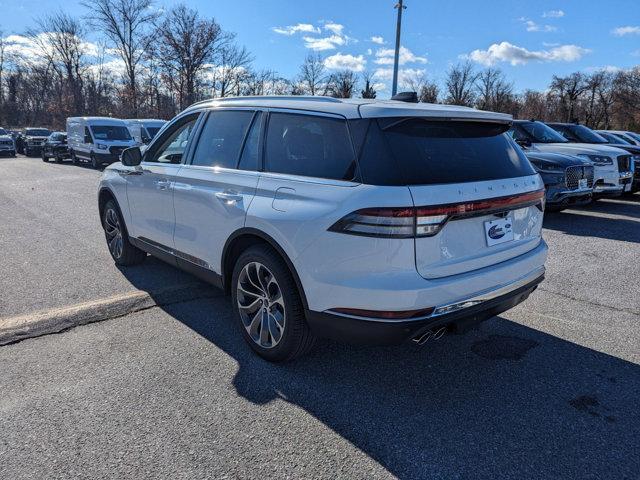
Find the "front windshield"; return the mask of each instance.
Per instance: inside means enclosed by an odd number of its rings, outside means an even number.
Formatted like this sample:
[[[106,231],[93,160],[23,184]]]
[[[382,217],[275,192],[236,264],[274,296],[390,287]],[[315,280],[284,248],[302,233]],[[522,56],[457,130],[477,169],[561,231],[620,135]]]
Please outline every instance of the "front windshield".
[[[606,139],[592,130],[582,125],[573,125],[568,127],[572,132],[581,142],[586,143],[598,144],[609,143]]]
[[[631,142],[630,142],[625,139],[621,137],[617,137],[614,135],[610,133],[606,132],[597,132],[597,133],[608,141],[608,143],[614,144],[631,145]]]
[[[110,126],[99,126],[95,125],[90,127],[93,134],[94,139],[99,140],[131,140],[131,136],[129,131],[126,126],[108,125]]]
[[[48,137],[49,136],[51,132],[49,130],[45,129],[26,129],[25,131],[25,135],[28,136]]]
[[[631,137],[637,141],[638,142],[640,142],[640,134],[633,132],[627,132],[627,135]]]
[[[146,129],[148,133],[150,139],[154,138],[159,131],[161,127],[146,127]]]
[[[533,137],[535,143],[567,143],[568,141],[564,137],[554,130],[543,123],[538,121],[531,122],[516,123],[515,125],[520,127],[532,137]]]

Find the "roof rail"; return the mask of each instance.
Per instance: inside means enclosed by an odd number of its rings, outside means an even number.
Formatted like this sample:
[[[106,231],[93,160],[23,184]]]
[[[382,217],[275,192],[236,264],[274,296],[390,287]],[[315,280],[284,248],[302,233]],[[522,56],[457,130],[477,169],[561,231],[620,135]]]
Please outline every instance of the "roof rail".
[[[215,101],[216,102],[228,102],[250,100],[294,100],[311,101],[320,102],[339,103],[342,101],[334,97],[320,96],[297,95],[270,95],[266,96],[235,96],[216,98],[211,98],[197,102],[189,106],[191,107]]]

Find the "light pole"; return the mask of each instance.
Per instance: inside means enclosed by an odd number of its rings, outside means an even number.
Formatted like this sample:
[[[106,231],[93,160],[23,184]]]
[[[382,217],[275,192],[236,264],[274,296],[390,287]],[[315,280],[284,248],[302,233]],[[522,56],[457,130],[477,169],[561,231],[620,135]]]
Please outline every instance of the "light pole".
[[[395,45],[394,64],[393,76],[392,91],[392,96],[396,95],[397,91],[398,71],[401,31],[402,11],[408,7],[403,5],[403,0],[399,0],[395,7],[398,11],[397,16],[396,39]]]

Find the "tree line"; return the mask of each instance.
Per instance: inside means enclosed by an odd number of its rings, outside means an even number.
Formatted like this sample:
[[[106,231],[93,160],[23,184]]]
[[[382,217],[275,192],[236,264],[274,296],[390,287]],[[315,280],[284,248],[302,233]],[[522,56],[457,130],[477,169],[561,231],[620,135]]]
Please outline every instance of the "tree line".
[[[88,12],[85,17],[77,17],[61,11],[40,17],[24,35],[29,42],[28,51],[20,52],[10,46],[0,31],[0,126],[45,126],[63,129],[66,117],[81,115],[111,116],[123,118],[169,118],[196,101],[207,98],[247,95],[327,95],[342,98],[375,98],[378,94],[375,74],[344,69],[339,71],[328,70],[321,55],[311,54],[304,58],[294,78],[286,78],[272,70],[255,68],[253,55],[238,42],[235,34],[226,30],[213,18],[202,18],[198,11],[181,3],[166,11],[155,8],[154,0],[88,0],[83,3]],[[419,101],[460,105],[513,114],[517,118],[580,122],[595,128],[616,128],[640,130],[640,67],[616,71],[577,72],[567,76],[553,76],[547,90],[516,93],[513,83],[497,68],[478,69],[471,62],[462,62],[447,69],[442,82],[437,82],[423,74],[401,75],[401,89],[417,92]],[[103,41],[99,44],[88,42],[89,32],[98,32]]]

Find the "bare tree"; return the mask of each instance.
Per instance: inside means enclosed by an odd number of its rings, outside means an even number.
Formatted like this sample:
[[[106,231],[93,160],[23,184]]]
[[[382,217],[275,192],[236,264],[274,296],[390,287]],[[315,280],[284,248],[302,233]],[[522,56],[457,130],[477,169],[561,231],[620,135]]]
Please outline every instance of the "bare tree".
[[[214,90],[218,96],[223,97],[240,94],[243,79],[247,77],[249,68],[252,62],[252,56],[244,46],[240,46],[236,43],[233,35],[229,35],[221,49],[217,58],[217,64],[214,69]]]
[[[584,74],[577,72],[565,77],[553,76],[550,86],[550,93],[555,96],[559,104],[562,116],[561,120],[568,122],[577,120],[575,115],[577,103],[580,97],[587,88]]]
[[[5,62],[5,54],[6,48],[3,31],[0,30],[0,124],[4,123],[4,101],[5,97],[4,92],[4,77],[3,77]]]
[[[300,68],[300,81],[308,95],[317,95],[320,91],[324,89],[327,80],[326,75],[326,68],[324,64],[324,61],[320,55],[308,54]]]
[[[405,87],[412,91],[416,92],[419,102],[426,103],[438,103],[439,87],[435,82],[430,81],[424,73],[417,73],[417,74],[406,77],[403,82],[403,87]]]
[[[150,43],[155,40],[148,34],[148,30],[159,16],[159,12],[155,9],[153,0],[84,0],[80,3],[92,12],[88,18],[93,25],[102,30],[125,64],[125,74],[127,82],[130,112],[136,118],[138,114],[138,96],[137,79],[139,67],[145,56]]]
[[[375,99],[377,93],[372,84],[372,74],[369,72],[364,72],[362,75],[362,79],[364,83],[364,88],[361,92],[361,97],[367,99]]]
[[[343,70],[331,75],[327,83],[327,93],[336,98],[351,98],[357,87],[357,75],[351,70]]]
[[[520,107],[517,116],[524,119],[547,120],[547,114],[548,108],[546,95],[544,93],[532,90],[527,90],[521,95],[520,102]]]
[[[477,77],[471,62],[466,62],[451,67],[447,73],[445,84],[447,94],[446,103],[465,106],[471,106],[475,99],[474,85]]]
[[[86,65],[84,60],[86,45],[84,39],[86,32],[81,21],[61,11],[40,18],[36,21],[37,27],[28,31],[28,35],[35,46],[39,47],[41,58],[47,61],[64,84],[60,93],[60,101],[56,108],[63,117],[74,115],[78,115],[84,112],[83,85],[83,76]]]
[[[476,107],[484,110],[499,111],[503,112],[507,111],[512,107],[515,100],[513,93],[513,84],[507,81],[502,71],[498,69],[488,68],[478,73],[475,84],[477,91]]]
[[[179,4],[168,11],[161,21],[157,23],[154,33],[155,41],[150,45],[157,45],[157,52],[153,52],[154,56],[159,62],[165,75],[165,81],[178,93],[178,103],[181,110],[195,101],[199,80],[208,63],[212,62],[223,40],[222,30],[214,19],[201,19],[197,10],[189,8],[183,4]]]

